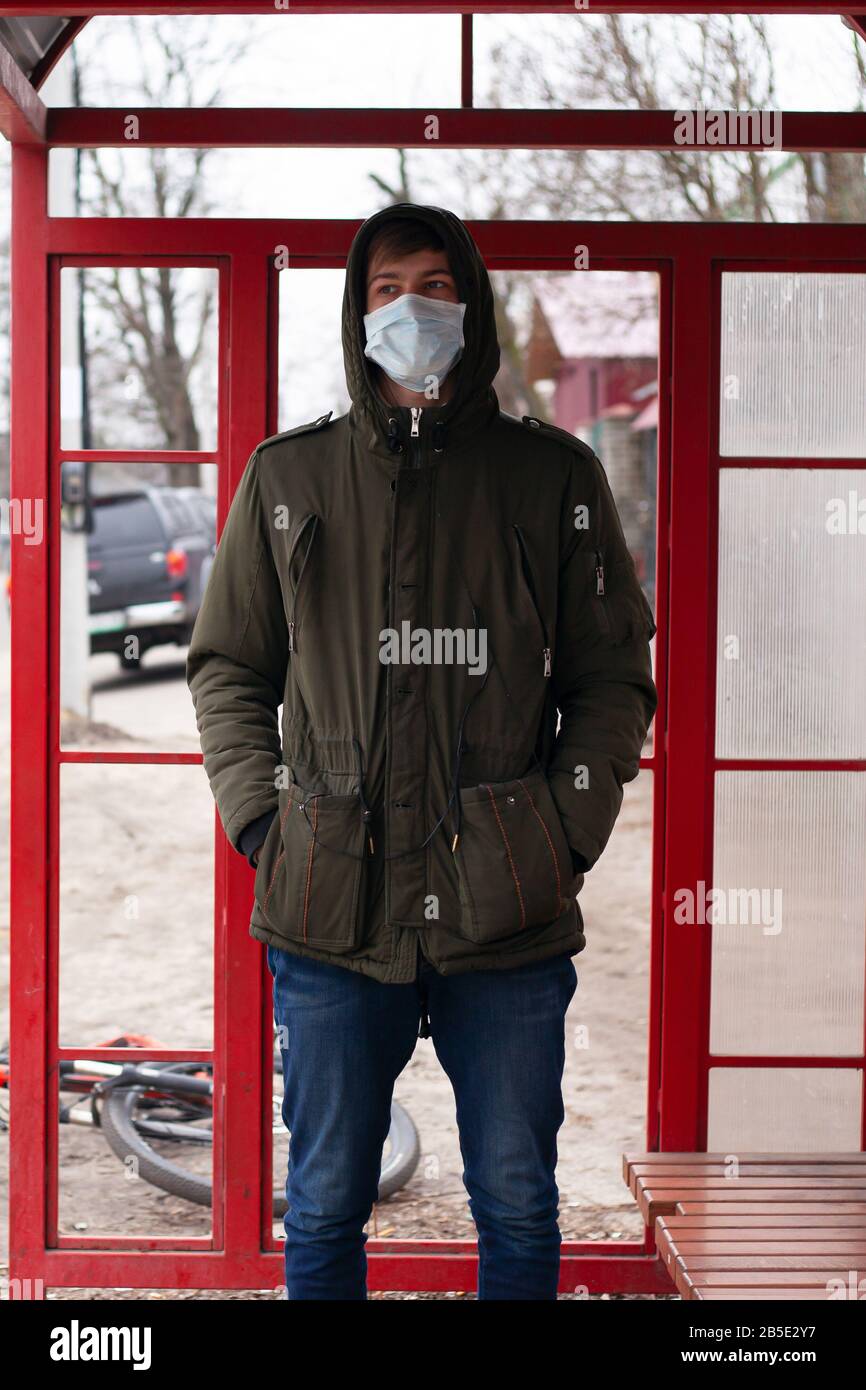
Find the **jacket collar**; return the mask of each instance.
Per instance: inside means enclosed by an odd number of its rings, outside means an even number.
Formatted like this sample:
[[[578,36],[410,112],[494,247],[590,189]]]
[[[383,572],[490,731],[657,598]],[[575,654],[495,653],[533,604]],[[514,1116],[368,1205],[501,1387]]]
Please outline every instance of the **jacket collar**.
[[[348,412],[348,424],[366,450],[392,461],[409,458],[414,445],[421,451],[424,463],[432,463],[472,445],[480,431],[489,426],[499,413],[499,401],[491,386],[486,392],[466,399],[451,411],[452,401],[441,404],[432,401],[424,405],[415,419],[418,431],[417,436],[412,436],[413,416],[412,407],[387,403],[377,394],[378,408],[374,409],[366,402],[353,401]]]

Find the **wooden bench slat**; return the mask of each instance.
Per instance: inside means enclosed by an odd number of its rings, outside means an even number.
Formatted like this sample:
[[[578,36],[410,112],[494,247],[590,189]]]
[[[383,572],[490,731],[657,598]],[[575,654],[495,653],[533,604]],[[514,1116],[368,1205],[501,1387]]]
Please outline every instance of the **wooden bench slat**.
[[[815,1255],[765,1255],[754,1252],[740,1255],[697,1255],[688,1259],[688,1268],[691,1273],[706,1271],[735,1271],[761,1272],[792,1270],[808,1271],[819,1270],[836,1272],[848,1271],[859,1262],[843,1254],[839,1255],[828,1252]],[[859,1278],[866,1274],[866,1261],[860,1261],[861,1269],[857,1271]]]
[[[831,1281],[838,1283],[840,1279],[839,1270],[832,1269],[799,1270],[737,1271],[719,1270],[708,1272],[699,1271],[687,1276],[694,1287],[737,1287],[746,1291],[753,1288],[770,1287],[780,1287],[821,1288]]]
[[[815,1213],[791,1216],[781,1216],[765,1212],[735,1215],[728,1212],[710,1215],[675,1214],[657,1218],[656,1229],[661,1225],[670,1230],[681,1232],[696,1230],[729,1230],[733,1234],[742,1232],[743,1238],[749,1238],[762,1228],[769,1230],[779,1227],[796,1232],[839,1228],[854,1231],[861,1230],[866,1231],[866,1210],[861,1214],[826,1214],[826,1208],[818,1206]]]
[[[866,1172],[860,1175],[840,1176],[829,1175],[808,1177],[740,1174],[737,1178],[716,1174],[672,1177],[664,1173],[640,1180],[640,1186],[658,1188],[678,1188],[686,1193],[702,1188],[754,1190],[769,1188],[801,1189],[807,1192],[829,1190],[866,1190]]]
[[[760,1151],[738,1152],[738,1158],[742,1161],[767,1162],[783,1162],[789,1159],[799,1162],[866,1162],[866,1152],[857,1149],[842,1151]],[[640,1153],[624,1153],[625,1163],[646,1162],[683,1162],[724,1161],[732,1151],[715,1151],[647,1151]]]
[[[681,1207],[683,1196],[682,1190],[677,1188],[651,1188],[647,1186],[640,1189],[637,1197],[639,1209],[648,1225],[652,1225],[656,1216],[675,1213]],[[720,1206],[745,1202],[746,1194],[740,1186],[736,1188],[696,1188],[689,1194],[696,1200],[711,1201]],[[836,1189],[810,1190],[808,1197],[810,1204],[832,1203],[842,1194],[853,1200],[866,1201],[866,1189]],[[791,1188],[772,1188],[749,1189],[749,1196],[754,1204],[758,1201],[763,1204],[789,1203],[796,1194]]]
[[[830,1166],[841,1163],[853,1165],[860,1164],[866,1165],[866,1153],[858,1151],[815,1153],[810,1150],[797,1153],[746,1152],[737,1154],[738,1162],[770,1165],[782,1163],[792,1159],[797,1163]],[[686,1164],[697,1167],[708,1162],[722,1164],[730,1161],[730,1152],[651,1152],[640,1154],[623,1154],[623,1175],[625,1183],[630,1186],[630,1171],[634,1165],[643,1164],[661,1167]]]
[[[764,1288],[749,1291],[747,1295],[749,1301],[825,1301],[832,1296],[827,1289],[809,1288],[796,1289],[784,1288]],[[743,1301],[744,1291],[738,1288],[731,1289],[701,1288],[692,1290],[691,1301]]]
[[[713,1258],[717,1255],[733,1255],[738,1259],[766,1256],[774,1259],[778,1255],[801,1255],[806,1262],[823,1252],[836,1258],[840,1255],[854,1255],[853,1264],[866,1265],[866,1240],[758,1240],[745,1250],[741,1240],[718,1240],[711,1236],[707,1240],[667,1241],[666,1249],[674,1259],[684,1259],[690,1270],[695,1259]],[[766,1268],[762,1265],[755,1268]]]
[[[843,1200],[827,1202],[799,1201],[786,1201],[774,1204],[771,1209],[763,1202],[756,1201],[740,1202],[700,1201],[687,1199],[677,1204],[676,1215],[758,1215],[789,1216],[818,1214],[835,1215],[862,1215],[866,1210],[866,1201],[856,1201]]]
[[[829,1167],[811,1164],[784,1165],[780,1164],[759,1165],[741,1162],[736,1176],[729,1175],[727,1165],[718,1164],[690,1165],[680,1164],[662,1168],[651,1165],[634,1165],[630,1171],[628,1186],[635,1196],[639,1182],[651,1179],[656,1184],[663,1181],[666,1186],[683,1180],[685,1186],[712,1179],[731,1182],[754,1178],[769,1180],[775,1178],[798,1180],[850,1179],[859,1184],[866,1182],[866,1165],[837,1164]]]

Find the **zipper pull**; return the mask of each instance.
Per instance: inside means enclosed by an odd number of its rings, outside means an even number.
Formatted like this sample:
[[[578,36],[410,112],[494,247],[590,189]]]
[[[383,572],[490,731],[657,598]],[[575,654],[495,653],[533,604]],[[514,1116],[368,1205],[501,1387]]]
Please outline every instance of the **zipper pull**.
[[[288,647],[289,652],[295,652],[294,631],[295,625],[294,621],[290,621],[288,627],[289,638]]]
[[[544,677],[548,679],[551,675],[551,647],[545,647],[543,651],[544,661]]]
[[[422,408],[418,407],[410,407],[411,420],[410,437],[417,438],[420,433],[419,427]]]
[[[604,578],[604,569],[602,561],[601,552],[596,549],[596,592],[599,596],[604,595],[605,591]]]

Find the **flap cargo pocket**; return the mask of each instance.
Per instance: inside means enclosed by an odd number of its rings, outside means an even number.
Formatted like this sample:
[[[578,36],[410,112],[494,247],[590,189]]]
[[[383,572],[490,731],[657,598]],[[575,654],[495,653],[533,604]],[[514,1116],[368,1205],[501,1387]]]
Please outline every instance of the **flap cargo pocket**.
[[[367,855],[367,839],[357,795],[312,794],[292,782],[279,792],[280,804],[279,817],[275,817],[259,858],[255,881],[255,896],[266,919],[279,935],[328,951],[346,951],[357,945],[359,939],[358,918],[362,871]]]
[[[567,840],[546,778],[538,769],[524,777],[501,783],[487,783],[461,790],[461,830],[454,856],[458,872],[461,904],[461,932],[478,943],[498,940],[530,927],[554,922],[570,905],[570,887],[573,877]]]

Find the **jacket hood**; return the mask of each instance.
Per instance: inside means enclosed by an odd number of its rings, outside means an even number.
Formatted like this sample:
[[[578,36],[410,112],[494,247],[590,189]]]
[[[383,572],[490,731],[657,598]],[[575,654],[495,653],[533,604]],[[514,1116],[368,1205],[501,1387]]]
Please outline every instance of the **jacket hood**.
[[[365,356],[366,336],[363,319],[366,309],[366,265],[369,240],[383,225],[398,218],[412,217],[427,224],[443,239],[461,303],[466,303],[463,329],[465,344],[462,355],[453,369],[456,381],[452,397],[441,405],[431,403],[429,414],[436,419],[439,437],[447,448],[463,440],[498,412],[498,401],[492,384],[500,363],[493,294],[488,273],[477,245],[463,222],[451,211],[435,206],[396,202],[365,220],[355,235],[348,254],[342,311],[342,341],[346,381],[352,404],[348,416],[353,427],[361,429],[367,445],[379,451],[387,447],[390,418],[407,410],[385,402],[377,387],[374,364]]]

